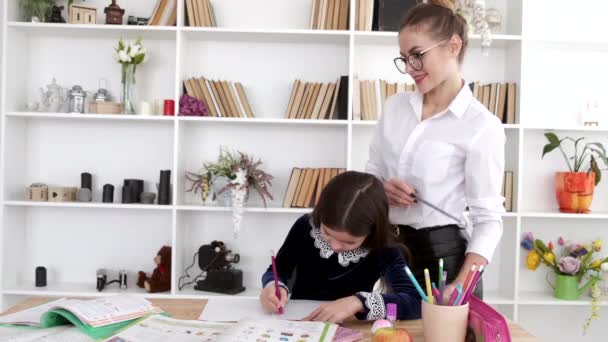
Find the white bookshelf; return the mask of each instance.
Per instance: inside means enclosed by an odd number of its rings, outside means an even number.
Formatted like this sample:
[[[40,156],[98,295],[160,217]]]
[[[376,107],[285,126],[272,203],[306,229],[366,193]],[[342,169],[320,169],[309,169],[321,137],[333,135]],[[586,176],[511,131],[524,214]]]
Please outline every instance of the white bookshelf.
[[[95,269],[108,267],[112,279],[121,268],[129,271],[129,293],[149,295],[134,285],[136,271],[152,272],[154,255],[163,243],[173,245],[172,291],[153,296],[176,298],[214,297],[219,294],[194,291],[192,285],[179,292],[176,282],[200,245],[220,238],[243,259],[237,267],[243,270],[247,291],[239,296],[258,297],[261,275],[268,263],[268,250],[278,248],[294,220],[311,210],[281,207],[292,167],[341,167],[363,171],[375,122],[352,120],[349,106],[349,120],[285,120],[284,116],[294,80],[333,82],[341,75],[351,76],[349,100],[352,104],[352,78],[407,82],[391,62],[398,53],[397,33],[309,30],[310,0],[227,0],[213,2],[219,28],[184,27],[184,1],[180,1],[177,27],[41,24],[20,22],[16,1],[3,1],[1,28],[6,33],[2,42],[1,153],[0,308],[29,295],[86,296],[109,295],[121,292],[114,284],[99,294],[95,288]],[[487,0],[502,11],[505,23],[488,49],[481,49],[479,36],[472,35],[462,71],[467,81],[518,83],[516,124],[506,125],[506,169],[514,172],[514,211],[503,215],[504,235],[493,262],[484,275],[485,300],[544,339],[560,336],[565,341],[577,338],[591,298],[585,296],[579,301],[561,301],[553,298],[542,271],[533,272],[525,270],[525,255],[518,246],[521,233],[529,230],[546,239],[564,235],[572,239],[608,238],[608,187],[603,181],[596,191],[591,215],[558,214],[553,193],[552,172],[565,169],[558,153],[540,160],[545,130],[552,129],[561,134],[585,136],[607,143],[608,122],[598,128],[579,125],[575,105],[596,90],[603,91],[608,72],[604,62],[608,56],[608,43],[598,27],[605,21],[583,19],[603,13],[600,3],[586,0],[580,9],[572,9],[572,2]],[[111,54],[120,36],[132,41],[141,35],[151,59],[137,70],[137,100],[180,99],[182,79],[199,76],[242,82],[256,119],[107,115],[26,112],[25,101],[36,99],[37,89],[49,83],[53,76],[61,86],[82,85],[86,90],[96,91],[99,77],[108,79],[110,92],[117,97],[120,89],[119,66]],[[198,171],[203,161],[216,159],[221,145],[249,153],[263,160],[265,169],[275,176],[272,191],[275,198],[266,209],[255,195],[246,209],[240,236],[233,240],[230,207],[204,206],[196,196],[186,192],[185,171]],[[77,186],[82,171],[94,174],[94,203],[40,203],[23,201],[23,188],[34,182]],[[120,184],[124,178],[144,178],[147,190],[153,191],[161,169],[172,169],[173,205],[120,204]],[[120,1],[130,15],[148,16],[155,1]],[[562,17],[544,13],[549,8],[578,14],[581,25],[564,25]],[[33,287],[34,267],[41,265],[49,269],[47,288]],[[538,316],[557,310],[572,317],[561,323],[558,333],[552,324]],[[106,183],[115,184],[115,204],[100,203],[101,187]],[[600,337],[598,327],[608,319],[606,300],[602,304],[602,322],[594,322],[589,340]],[[581,72],[571,72],[567,60],[580,61]],[[107,1],[91,0],[86,3],[102,9]],[[351,5],[351,28],[354,15]]]

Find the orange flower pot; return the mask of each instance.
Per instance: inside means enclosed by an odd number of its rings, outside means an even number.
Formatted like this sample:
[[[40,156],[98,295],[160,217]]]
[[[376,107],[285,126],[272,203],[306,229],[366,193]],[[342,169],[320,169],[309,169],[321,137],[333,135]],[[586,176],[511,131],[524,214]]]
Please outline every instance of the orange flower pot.
[[[588,213],[592,202],[595,184],[595,173],[577,172],[556,172],[556,195],[560,212],[569,213]]]

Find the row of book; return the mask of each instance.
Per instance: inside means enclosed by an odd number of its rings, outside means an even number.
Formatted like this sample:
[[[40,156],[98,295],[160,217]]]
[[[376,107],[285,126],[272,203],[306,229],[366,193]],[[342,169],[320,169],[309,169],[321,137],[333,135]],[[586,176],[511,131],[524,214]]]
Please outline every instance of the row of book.
[[[223,81],[219,80],[217,81],[201,78],[191,78],[184,81],[184,85],[185,91],[188,95],[203,101],[208,109],[209,116],[216,117],[251,118],[255,117],[248,100],[245,94],[243,86],[240,82]]]
[[[288,208],[313,208],[318,201],[322,191],[332,178],[345,171],[345,168],[293,168],[291,174],[284,199],[283,207]]]
[[[349,0],[312,0],[312,6],[310,22],[310,29],[319,30],[348,30],[349,6]]]
[[[375,79],[377,80],[355,80],[354,84],[353,99],[353,120],[376,120],[380,117],[386,99],[395,94],[400,92],[415,91],[415,84],[399,83],[390,83],[384,80]]]
[[[176,25],[177,19],[177,4],[178,0],[158,0],[150,17],[147,25],[156,26],[172,26]]]
[[[332,83],[304,82],[298,79],[294,82],[288,105],[287,111],[285,115],[287,119],[305,119],[322,120],[337,119],[337,114],[336,106],[342,87],[348,88],[347,80],[342,78]],[[341,95],[344,96],[343,90]]]
[[[217,27],[216,21],[215,14],[212,6],[209,0],[186,0],[187,25],[197,27]]]
[[[514,124],[516,120],[516,114],[517,110],[516,106],[517,90],[517,83],[493,83],[482,85],[478,82],[473,82],[469,84],[474,97],[486,107],[491,112],[497,116],[503,123],[510,124]]]
[[[355,5],[355,29],[361,31],[391,31],[395,32],[399,30],[400,23],[409,10],[422,1],[419,0],[356,0]]]
[[[501,194],[505,199],[504,205],[506,212],[511,212],[513,209],[513,185],[514,171],[505,171],[504,174],[502,187]]]

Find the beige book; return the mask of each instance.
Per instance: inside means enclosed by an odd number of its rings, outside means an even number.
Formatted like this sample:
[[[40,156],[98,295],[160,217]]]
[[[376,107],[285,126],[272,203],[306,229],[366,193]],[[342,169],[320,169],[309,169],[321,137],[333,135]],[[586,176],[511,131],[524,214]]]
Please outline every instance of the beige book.
[[[302,104],[301,112],[299,114],[298,119],[304,119],[306,118],[306,114],[308,110],[314,90],[315,86],[315,82],[309,82],[308,91],[305,98],[303,103]]]
[[[301,100],[297,110],[297,114],[296,117],[297,119],[301,119],[305,110],[307,102],[309,99],[313,84],[312,82],[306,82],[304,88],[304,92],[303,92]]]
[[[293,107],[294,99],[296,95],[299,85],[300,81],[296,79],[293,84],[292,89],[288,103],[288,104],[285,116],[286,118],[290,118]]]
[[[381,80],[380,88],[381,98],[381,103],[384,104],[387,98],[388,97],[391,95],[387,94],[387,92],[388,82],[384,80]]]
[[[201,78],[202,79],[198,82],[201,82],[201,87],[206,88],[210,98],[211,98],[211,104],[212,110],[215,110],[215,113],[217,117],[223,117],[224,115],[222,112],[217,99],[213,91],[211,82],[207,79]]]
[[[242,85],[239,81],[235,83],[236,90],[244,107],[245,112],[246,112],[248,117],[251,118],[255,118],[254,112],[253,112],[250,104],[246,96],[246,94]]]
[[[313,30],[318,28],[316,26],[317,20],[318,11],[319,5],[319,1],[321,0],[312,0],[312,5],[310,21],[309,25],[309,29]]]
[[[192,78],[188,80],[189,85],[193,92],[193,94],[192,96],[198,99],[203,100],[203,95],[198,86],[197,82],[195,78]]]
[[[335,3],[336,0],[327,0],[327,7],[328,7],[326,20],[325,21],[324,29],[326,30],[330,30],[332,29]]]
[[[365,26],[365,30],[367,31],[371,31],[372,29],[372,25],[374,9],[373,10],[374,1],[372,0],[366,0],[366,9]]]
[[[197,80],[196,80],[195,84],[199,87],[197,87],[202,94],[203,100],[205,103],[207,107],[209,114],[214,117],[218,117],[219,116],[217,111],[216,110],[216,106],[213,102],[210,92],[207,86],[206,81],[203,77],[202,77]]]
[[[293,107],[289,117],[290,119],[294,119],[297,118],[299,113],[301,104],[303,100],[304,94],[305,96],[305,91],[308,87],[308,83],[302,82],[300,82],[298,88],[296,95],[295,95]]]
[[[202,6],[203,8],[203,12],[205,20],[205,25],[203,26],[209,27],[213,26],[212,25],[211,15],[209,9],[210,9],[209,0],[203,0]]]
[[[308,168],[305,168],[301,170],[301,172],[296,189],[296,191],[293,200],[291,204],[291,207],[298,207],[298,205],[299,199],[302,194],[302,190],[305,179],[307,176],[307,174],[312,170]]]
[[[234,105],[231,100],[231,96],[229,91],[227,87],[226,86],[225,81],[221,80],[218,80],[217,83],[218,87],[220,88],[226,110],[227,110],[230,117],[234,117],[234,118],[238,117],[238,114],[236,113]]]
[[[311,117],[311,119],[316,120],[320,119],[321,113],[321,108],[325,99],[328,87],[328,83],[321,83],[321,85],[317,98]]]
[[[361,95],[360,86],[361,88],[360,81],[357,79],[354,80],[353,89],[353,99],[352,97],[353,105],[352,113],[353,117],[353,120],[361,120]]]
[[[156,4],[152,13],[149,17],[148,25],[152,25],[152,23],[155,19],[158,14],[158,12],[162,3],[162,0],[157,0]],[[70,5],[69,12],[69,18],[73,17],[72,16],[72,8]]]
[[[506,123],[509,124],[515,124],[516,109],[517,87],[516,83],[509,83],[508,85],[508,89],[507,102],[508,100],[507,109],[507,119]]]
[[[329,113],[328,114],[328,119],[333,119],[335,113],[337,100],[340,88],[340,78],[338,78],[337,82],[336,80],[336,85],[333,97],[332,102]]]
[[[498,98],[497,110],[496,114],[499,120],[502,122],[504,121],[505,110],[507,98],[507,90],[508,86],[506,83],[502,83],[501,85],[500,83]]]
[[[319,119],[329,119],[328,114],[329,109],[332,101],[336,84],[332,83],[329,83],[321,109]]]
[[[223,117],[231,117],[231,114],[229,112],[229,108],[225,102],[223,91],[218,81],[210,80],[210,84],[214,94],[214,96],[217,102]]]
[[[348,30],[348,25],[349,25],[348,21],[349,13],[349,4],[350,0],[340,0],[340,9],[339,16],[338,29],[341,30]]]
[[[369,120],[368,105],[367,84],[367,80],[361,80],[360,82],[361,102],[361,109],[362,119],[365,121]]]
[[[311,179],[307,191],[307,195],[305,200],[304,207],[311,207],[312,204],[315,197],[315,191],[317,188],[318,181],[320,169],[316,167],[313,171]]]
[[[320,170],[319,168],[319,175],[316,187],[316,193],[314,202],[313,206],[319,203],[320,196],[324,187],[324,183],[326,175],[326,170],[325,168],[321,168]]]
[[[184,80],[183,82],[186,89],[186,92],[189,96],[196,97],[196,96],[193,89],[191,85],[190,79],[186,79],[188,80]]]
[[[248,116],[245,110],[243,102],[242,102],[240,97],[237,92],[234,82],[228,82],[228,85],[230,89],[231,94],[235,102],[236,109],[238,113],[241,118],[247,118]]]
[[[224,93],[226,94],[227,98],[230,108],[232,116],[237,117],[241,117],[239,112],[237,108],[236,100],[233,96],[232,92],[230,90],[229,82],[227,81],[221,81],[222,86],[224,89]]]
[[[325,22],[327,15],[328,4],[328,0],[322,0],[320,1],[320,5],[319,12],[320,10],[318,24],[319,29],[324,30],[325,28]]]
[[[497,84],[498,83],[491,83],[490,86],[490,96],[488,109],[491,113],[495,114],[496,104]]]
[[[488,85],[484,85],[484,90],[483,105],[488,109],[489,109],[491,93],[491,86],[489,83]]]
[[[341,5],[341,1],[339,0],[332,0],[334,1],[333,5],[334,5],[333,17],[331,27],[328,29],[334,30],[338,30],[339,22],[339,14]]]
[[[363,31],[365,22],[364,20],[365,18],[365,9],[364,11],[365,5],[365,0],[357,0],[356,17],[356,30]]]
[[[401,93],[406,92],[406,85],[407,87],[406,83],[397,83],[397,93]]]
[[[311,119],[314,107],[321,87],[321,83],[315,83],[312,94],[311,93],[311,98],[305,114],[305,119]]]
[[[509,212],[513,211],[512,210],[513,200],[513,172],[508,170],[505,174],[505,210]]]
[[[301,173],[301,169],[299,168],[293,168],[291,174],[290,178],[284,199],[283,205],[284,209],[290,207],[296,192],[299,179]]]
[[[193,0],[186,0],[186,8],[187,12],[188,26],[195,26],[194,15]]]
[[[217,26],[215,13],[212,5],[210,0],[208,2],[208,10],[210,15],[211,23],[211,27],[215,27]]]
[[[305,174],[305,175],[300,191],[299,196],[298,194],[297,207],[301,208],[306,207],[306,199],[308,195],[308,191],[310,187],[311,181],[314,173],[314,169],[307,168]]]

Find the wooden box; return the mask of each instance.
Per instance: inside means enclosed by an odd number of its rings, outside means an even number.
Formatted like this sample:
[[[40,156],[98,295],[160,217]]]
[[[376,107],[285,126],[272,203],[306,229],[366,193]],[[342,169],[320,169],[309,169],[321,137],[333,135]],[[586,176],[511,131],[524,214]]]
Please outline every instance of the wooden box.
[[[96,16],[97,16],[95,7],[91,7],[71,4],[69,11],[69,22],[72,24],[96,24]]]
[[[94,102],[90,104],[89,110],[91,113],[98,114],[121,114],[122,112],[122,104],[117,102]]]

